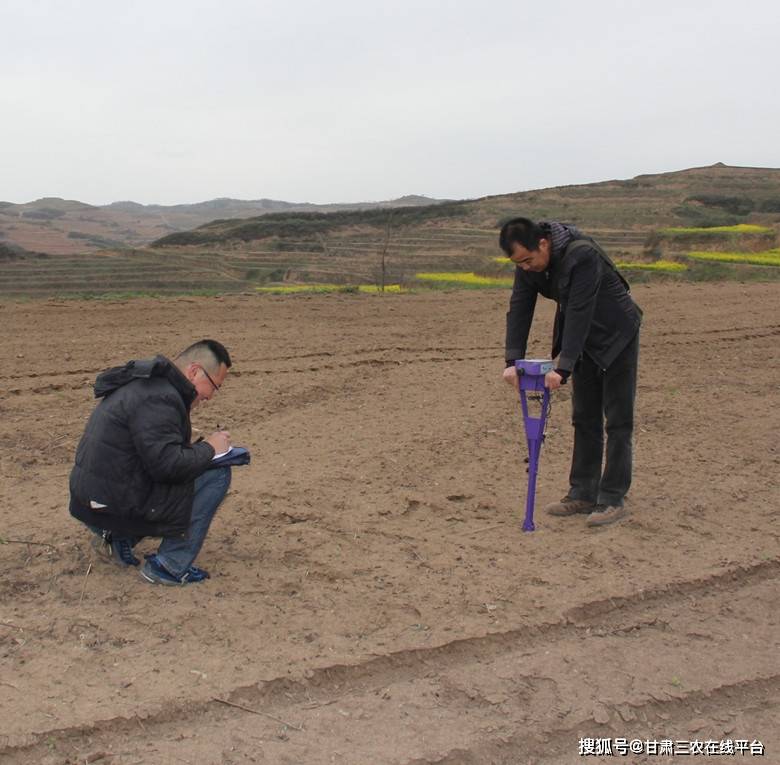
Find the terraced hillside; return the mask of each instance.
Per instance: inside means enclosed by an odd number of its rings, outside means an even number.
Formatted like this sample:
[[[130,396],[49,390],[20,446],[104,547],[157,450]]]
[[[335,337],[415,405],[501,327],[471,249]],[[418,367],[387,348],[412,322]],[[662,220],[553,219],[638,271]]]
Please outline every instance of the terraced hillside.
[[[477,271],[495,268],[492,259],[498,254],[495,231],[456,231],[392,237],[389,242],[373,241],[370,233],[320,238],[315,242],[303,240],[284,240],[283,249],[262,247],[262,242],[221,249],[173,248],[118,251],[55,257],[34,257],[0,260],[0,297],[15,298],[25,297],[74,296],[126,293],[168,294],[241,292],[269,282],[299,281],[344,284],[379,284],[381,280],[381,259],[385,254],[385,283],[410,283],[418,271]],[[613,239],[608,235],[602,240],[638,252],[644,235],[618,233]]]
[[[278,213],[238,220],[224,219],[158,239],[148,248],[55,257],[13,257],[0,260],[0,297],[146,292],[158,294],[246,291],[270,282],[323,282],[346,284],[408,283],[421,271],[495,271],[496,240],[499,224],[513,215],[524,214],[534,218],[559,218],[576,224],[599,239],[618,261],[650,261],[685,252],[681,237],[660,236],[658,232],[669,227],[727,225],[752,222],[768,226],[769,232],[755,240],[771,248],[780,222],[780,170],[715,166],[619,181],[563,187],[434,205],[324,213]],[[711,271],[716,276],[734,274],[736,267]],[[753,247],[743,236],[739,246]]]
[[[574,223],[591,231],[612,232],[617,237],[634,235],[639,239],[656,229],[670,226],[727,225],[743,222],[780,223],[780,169],[740,168],[720,165],[585,185],[566,186],[448,203],[439,206],[390,211],[339,212],[326,215],[281,214],[239,220],[217,220],[191,231],[167,236],[155,242],[154,246],[199,246],[273,239],[304,238],[315,243],[317,237],[337,232],[342,236],[355,226],[373,234],[372,239],[381,241],[394,232],[414,233],[451,231],[494,232],[503,220],[520,213],[532,218],[554,218]]]
[[[231,268],[221,264],[218,258],[199,255],[174,255],[163,257],[154,252],[134,251],[127,252],[75,255],[71,256],[26,258],[0,262],[0,297],[90,296],[111,293],[136,293],[179,294],[193,292],[230,292],[243,288],[244,283]]]

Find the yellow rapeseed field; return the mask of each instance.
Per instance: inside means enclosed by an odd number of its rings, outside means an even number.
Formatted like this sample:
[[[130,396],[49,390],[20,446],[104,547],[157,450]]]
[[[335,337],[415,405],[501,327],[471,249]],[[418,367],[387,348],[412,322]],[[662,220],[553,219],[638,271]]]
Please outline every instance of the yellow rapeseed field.
[[[657,272],[674,273],[678,273],[687,270],[687,266],[681,263],[670,261],[659,260],[659,261],[643,263],[644,262],[619,262],[615,264],[619,268],[629,270],[631,269]]]
[[[661,229],[662,233],[669,234],[718,234],[725,233],[748,234],[754,234],[773,233],[772,228],[755,224],[737,224],[729,226],[703,227],[673,227]]]
[[[319,284],[313,283],[311,284],[279,285],[263,286],[254,287],[257,292],[268,294],[333,293],[346,292],[377,293],[383,291],[376,285],[371,285],[367,284],[359,285]],[[399,293],[404,291],[400,285],[396,284],[385,285],[384,292]]]
[[[507,287],[512,285],[513,281],[512,277],[497,277],[476,275],[472,272],[422,272],[415,275],[416,279],[423,281],[427,281],[442,284],[449,284],[473,287]]]
[[[756,253],[742,252],[719,252],[697,251],[687,253],[687,257],[695,260],[717,262],[737,263],[764,266],[780,266],[780,248],[776,248],[771,250]]]
[[[382,292],[381,288],[376,285],[369,285],[359,285],[358,291],[362,293],[373,293]],[[397,293],[401,293],[405,291],[399,284],[390,284],[384,286],[384,292]]]
[[[259,286],[255,288],[257,292],[275,294],[289,294],[310,292],[319,293],[335,292],[344,289],[343,285],[327,284],[298,284],[294,285]]]

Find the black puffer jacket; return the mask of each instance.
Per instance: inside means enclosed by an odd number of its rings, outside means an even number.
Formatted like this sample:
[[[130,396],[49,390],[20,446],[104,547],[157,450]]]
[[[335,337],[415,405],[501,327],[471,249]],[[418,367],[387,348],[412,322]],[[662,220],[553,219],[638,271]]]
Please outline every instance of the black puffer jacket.
[[[194,387],[171,361],[161,355],[153,359],[129,362],[126,366],[106,370],[97,377],[94,388],[96,398],[102,398],[90,417],[76,453],[75,464],[70,476],[70,513],[84,523],[113,531],[122,536],[178,536],[188,529],[192,508],[194,479],[206,470],[214,454],[213,446],[205,442],[190,444],[191,430],[189,411],[196,394]]]

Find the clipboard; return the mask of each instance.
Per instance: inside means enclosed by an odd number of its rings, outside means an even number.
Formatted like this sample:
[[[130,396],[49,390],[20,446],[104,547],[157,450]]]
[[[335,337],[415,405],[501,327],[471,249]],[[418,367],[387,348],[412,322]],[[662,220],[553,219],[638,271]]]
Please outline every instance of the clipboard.
[[[207,469],[222,467],[230,467],[250,464],[251,456],[247,448],[241,447],[231,446],[227,451],[216,455],[212,459]]]

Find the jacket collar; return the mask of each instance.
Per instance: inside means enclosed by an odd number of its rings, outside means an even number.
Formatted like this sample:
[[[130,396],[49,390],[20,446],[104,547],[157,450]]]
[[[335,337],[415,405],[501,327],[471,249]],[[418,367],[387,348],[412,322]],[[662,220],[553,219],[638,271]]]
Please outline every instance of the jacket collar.
[[[197,395],[197,392],[194,386],[187,378],[181,370],[172,362],[163,356],[159,356],[155,358],[166,362],[165,371],[165,376],[181,396],[188,410],[190,409]]]

